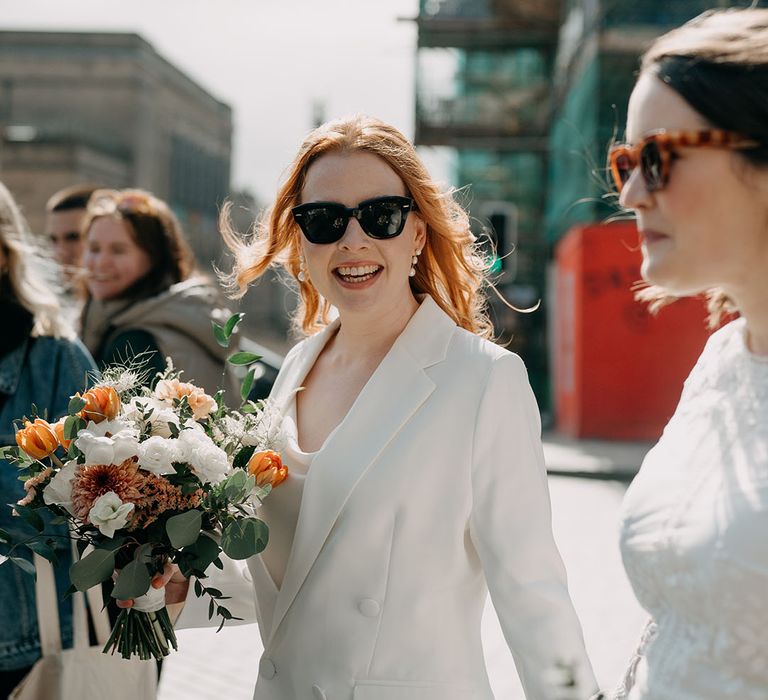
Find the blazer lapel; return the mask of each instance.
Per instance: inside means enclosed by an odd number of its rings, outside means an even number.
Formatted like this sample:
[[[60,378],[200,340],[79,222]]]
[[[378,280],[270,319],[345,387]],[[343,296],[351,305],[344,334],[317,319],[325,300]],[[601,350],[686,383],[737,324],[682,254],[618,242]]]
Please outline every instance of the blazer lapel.
[[[423,369],[444,358],[450,336],[456,326],[427,296],[409,324],[394,344],[361,392],[343,421],[324,447],[315,457],[306,478],[297,527],[282,586],[277,598],[268,646],[304,582],[334,524],[355,486],[397,433],[434,390],[434,384]],[[321,349],[321,345],[298,381],[302,381]]]

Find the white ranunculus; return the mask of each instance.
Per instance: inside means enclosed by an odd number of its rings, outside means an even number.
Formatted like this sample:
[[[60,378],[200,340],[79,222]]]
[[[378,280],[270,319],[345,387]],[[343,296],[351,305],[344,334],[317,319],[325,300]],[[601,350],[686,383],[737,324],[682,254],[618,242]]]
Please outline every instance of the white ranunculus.
[[[131,457],[137,456],[139,449],[138,434],[136,430],[131,428],[126,428],[110,437],[94,435],[90,430],[80,430],[75,441],[76,447],[83,453],[86,465],[95,464],[119,464]]]
[[[173,462],[181,461],[181,452],[178,446],[177,440],[171,438],[167,439],[159,436],[152,436],[145,441],[139,444],[139,466],[143,469],[159,476],[175,472]]]
[[[62,507],[74,515],[71,499],[72,485],[71,483],[74,476],[77,465],[76,461],[72,460],[66,463],[63,468],[56,473],[45,488],[43,492],[43,500],[48,505],[57,505]]]
[[[102,421],[98,423],[89,420],[87,424],[82,430],[88,431],[92,435],[98,437],[104,437],[108,435],[114,435],[132,427],[128,422],[120,419],[114,419],[110,421]]]
[[[128,522],[135,505],[129,502],[123,502],[115,492],[111,491],[104,494],[95,500],[88,514],[89,521],[98,528],[101,533],[110,538],[114,537],[115,531],[125,526]]]
[[[222,449],[215,445],[211,439],[201,430],[190,429],[181,431],[178,440],[178,445],[181,455],[181,460],[187,463],[203,483],[218,483],[226,477],[231,470],[227,455]]]

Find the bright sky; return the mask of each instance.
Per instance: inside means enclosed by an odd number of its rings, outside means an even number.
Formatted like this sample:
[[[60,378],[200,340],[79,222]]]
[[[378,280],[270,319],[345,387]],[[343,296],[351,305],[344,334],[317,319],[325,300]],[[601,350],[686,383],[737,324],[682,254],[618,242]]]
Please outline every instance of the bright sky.
[[[416,17],[419,0],[157,0],[66,0],[25,0],[21,2],[1,1],[0,26],[5,29],[134,31],[145,37],[160,54],[234,109],[233,186],[250,188],[263,201],[271,200],[281,175],[312,123],[312,103],[324,101],[327,119],[360,110],[392,123],[412,139],[416,42],[416,23],[397,21],[397,17]]]

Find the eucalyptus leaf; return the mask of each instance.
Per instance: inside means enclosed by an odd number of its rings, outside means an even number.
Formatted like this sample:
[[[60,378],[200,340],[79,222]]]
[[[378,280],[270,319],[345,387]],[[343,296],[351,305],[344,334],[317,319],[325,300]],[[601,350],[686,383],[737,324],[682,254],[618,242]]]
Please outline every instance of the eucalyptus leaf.
[[[16,504],[13,507],[14,511],[26,522],[39,532],[43,531],[45,527],[43,520],[39,514],[29,506],[23,506]]]
[[[153,543],[144,543],[138,547],[134,553],[134,560],[146,564],[150,563],[152,556],[152,552],[154,545]]]
[[[70,566],[70,579],[73,585],[80,591],[84,591],[106,580],[111,576],[115,566],[115,557],[114,552],[104,549],[96,549]]]
[[[54,565],[58,563],[58,559],[54,549],[48,543],[37,541],[32,541],[25,544],[28,548],[50,562]]]
[[[255,451],[255,446],[246,446],[238,451],[233,460],[233,466],[236,468],[245,469],[248,462]]]
[[[190,555],[189,562],[190,569],[191,568],[204,573],[205,571],[219,555],[221,551],[220,547],[214,539],[203,532],[194,544],[183,549],[184,553]]]
[[[240,520],[235,520],[225,527],[222,535],[221,546],[225,554],[231,558],[237,560],[245,559],[259,553],[264,550],[268,542],[268,528],[264,522],[256,518],[247,518]]]
[[[29,561],[21,557],[12,556],[8,559],[18,567],[24,572],[28,574],[34,578],[36,578],[36,571],[34,565]]]
[[[151,578],[147,566],[139,561],[135,559],[123,568],[119,573],[112,593],[112,597],[121,600],[134,599],[144,594],[149,590],[151,583]]]
[[[243,351],[235,353],[228,358],[228,362],[233,365],[242,366],[251,364],[261,359],[261,356],[252,353]]]
[[[237,469],[227,478],[224,484],[224,494],[227,499],[232,502],[239,502],[244,495],[244,491],[247,480],[247,473],[243,470]]]
[[[85,407],[87,402],[80,396],[74,395],[70,400],[68,407],[68,415],[73,416],[81,411]]]
[[[78,431],[86,426],[85,422],[79,415],[70,415],[65,419],[63,432],[65,440],[72,440],[76,438]]]
[[[200,511],[196,510],[191,510],[169,518],[166,524],[166,531],[173,547],[177,549],[194,544],[199,536],[202,525],[202,515]]]

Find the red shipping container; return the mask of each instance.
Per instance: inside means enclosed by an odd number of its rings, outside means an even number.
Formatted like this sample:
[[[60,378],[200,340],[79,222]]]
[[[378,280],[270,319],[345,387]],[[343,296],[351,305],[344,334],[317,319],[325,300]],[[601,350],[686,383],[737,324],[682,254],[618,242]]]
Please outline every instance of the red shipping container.
[[[557,244],[555,259],[553,343],[556,423],[558,431],[571,437],[625,440],[653,440],[658,438],[677,405],[684,381],[702,350],[708,336],[705,305],[701,299],[683,299],[665,307],[655,317],[648,312],[646,305],[634,299],[633,285],[640,280],[641,253],[634,221],[573,227]]]

